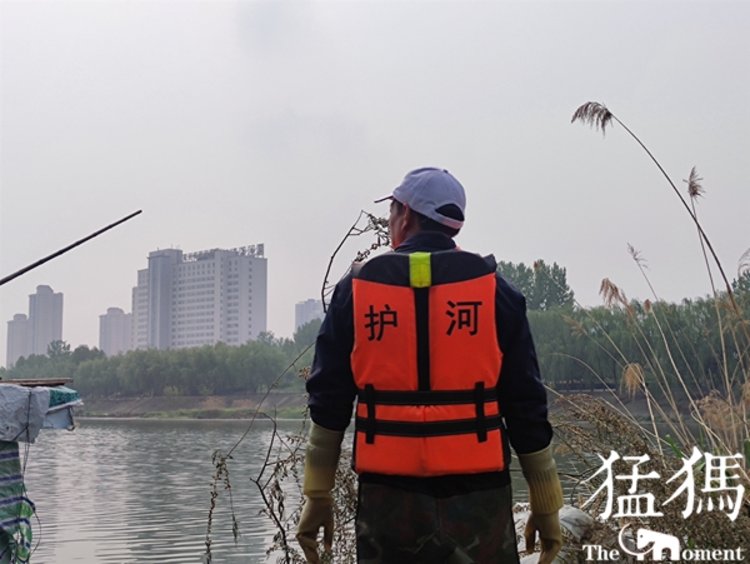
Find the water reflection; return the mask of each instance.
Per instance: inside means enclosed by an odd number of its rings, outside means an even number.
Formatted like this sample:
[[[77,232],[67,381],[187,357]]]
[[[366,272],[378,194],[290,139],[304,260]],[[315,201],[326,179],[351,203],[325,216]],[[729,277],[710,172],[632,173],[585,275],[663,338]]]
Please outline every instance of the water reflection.
[[[44,431],[29,449],[26,459],[26,483],[30,497],[36,504],[39,521],[34,526],[34,543],[37,547],[32,557],[34,564],[82,563],[87,564],[136,562],[199,563],[203,560],[212,473],[212,454],[217,448],[225,452],[234,445],[247,427],[248,422],[230,421],[85,419],[74,433]],[[235,453],[230,464],[234,508],[240,523],[240,537],[236,546],[231,533],[232,523],[228,500],[223,490],[214,517],[212,543],[214,563],[265,563],[265,548],[269,545],[273,531],[267,518],[259,514],[262,504],[256,489],[248,477],[256,476],[264,460],[272,429],[269,421],[258,421]],[[524,499],[526,485],[518,472],[513,472],[515,499]],[[282,435],[300,430],[300,422],[286,421],[278,425]]]
[[[84,420],[75,432],[44,432],[28,451],[26,481],[30,497],[36,504],[39,520],[34,529],[36,550],[32,558],[33,563],[201,562],[205,549],[206,524],[210,500],[210,484],[213,471],[211,456],[215,449],[229,450],[247,426],[246,422],[216,421],[90,420]],[[269,422],[260,422],[234,454],[230,466],[235,511],[240,521],[241,536],[236,546],[231,534],[231,520],[228,501],[222,494],[214,517],[212,551],[216,562],[263,562],[270,535],[268,523],[258,512],[261,506],[255,488],[247,478],[260,468],[271,435]],[[290,432],[299,427],[297,422],[282,423],[282,430]]]

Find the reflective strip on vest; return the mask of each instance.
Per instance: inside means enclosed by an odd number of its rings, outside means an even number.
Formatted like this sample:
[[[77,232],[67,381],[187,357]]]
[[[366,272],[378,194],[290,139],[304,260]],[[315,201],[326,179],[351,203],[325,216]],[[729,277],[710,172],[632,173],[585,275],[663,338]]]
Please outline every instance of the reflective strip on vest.
[[[416,252],[409,255],[410,277],[410,286],[414,288],[425,288],[431,286],[431,270],[430,253],[420,252]]]
[[[505,468],[503,453],[503,426],[496,392],[502,361],[496,333],[495,310],[496,273],[479,256],[457,251],[435,253],[387,254],[370,260],[353,279],[354,343],[351,359],[358,395],[354,465],[357,472],[412,476],[428,476],[499,471]],[[466,271],[465,276],[456,273],[456,267]],[[445,272],[450,272],[451,280],[446,282]]]

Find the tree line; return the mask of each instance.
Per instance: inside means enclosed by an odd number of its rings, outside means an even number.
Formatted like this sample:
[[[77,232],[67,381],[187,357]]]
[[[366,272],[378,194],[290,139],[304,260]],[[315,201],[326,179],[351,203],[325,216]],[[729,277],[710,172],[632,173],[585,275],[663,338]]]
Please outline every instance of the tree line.
[[[714,389],[726,394],[727,384],[737,392],[750,368],[750,340],[750,270],[745,270],[732,284],[734,294],[741,311],[739,315],[732,308],[725,292],[714,297],[685,299],[678,303],[627,300],[617,287],[606,281],[602,287],[602,296],[609,305],[589,308],[578,307],[566,279],[566,270],[556,264],[550,266],[538,260],[531,268],[523,264],[499,263],[498,270],[525,294],[527,300],[528,316],[535,342],[541,373],[546,384],[559,391],[593,390],[606,388],[621,389],[623,374],[634,370],[657,397],[661,394],[657,382],[665,382],[679,396],[688,393],[695,397],[704,397]]]
[[[574,294],[567,283],[565,268],[538,260],[533,266],[500,262],[497,270],[524,293],[542,375],[546,384],[560,392],[621,387],[623,373],[637,365],[646,385],[665,380],[674,389],[681,389],[680,377],[691,392],[703,396],[713,389],[725,392],[726,382],[742,382],[737,376],[746,373],[749,366],[747,342],[737,338],[750,316],[750,271],[734,281],[735,295],[745,315],[739,319],[730,312],[724,294],[718,297],[718,310],[723,320],[721,333],[717,319],[717,302],[713,297],[685,300],[679,303],[626,301],[620,296],[608,306],[585,308],[576,306]],[[310,348],[278,383],[277,376],[314,341],[320,324],[318,319],[300,328],[291,339],[277,338],[271,333],[261,334],[258,339],[237,347],[219,344],[188,349],[165,350],[138,350],[107,358],[99,349],[81,346],[73,350],[63,342],[51,343],[48,354],[19,359],[12,369],[0,369],[2,379],[72,377],[76,389],[85,396],[107,396],[218,395],[264,391],[274,384],[280,389],[303,391],[303,380],[297,372],[311,364],[313,352]]]
[[[267,391],[275,382],[276,388],[303,391],[303,379],[299,377],[299,370],[311,364],[313,351],[308,345],[314,341],[321,320],[314,320],[299,328],[292,339],[277,338],[270,332],[262,333],[257,339],[240,346],[231,346],[221,343],[186,349],[158,350],[152,349],[130,351],[124,354],[108,357],[100,350],[82,345],[71,351],[69,345],[60,340],[49,344],[47,355],[32,355],[27,358],[20,358],[12,369],[0,369],[0,377],[5,380],[31,378],[73,378],[75,388],[81,395],[98,397],[188,395],[224,395]],[[290,365],[288,372],[277,382],[278,376]]]

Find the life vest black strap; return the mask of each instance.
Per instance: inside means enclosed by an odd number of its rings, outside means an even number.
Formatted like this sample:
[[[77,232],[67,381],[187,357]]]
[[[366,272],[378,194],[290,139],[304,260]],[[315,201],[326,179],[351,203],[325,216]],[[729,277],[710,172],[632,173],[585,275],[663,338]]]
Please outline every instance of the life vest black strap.
[[[431,405],[447,405],[476,404],[478,400],[482,403],[492,401],[496,401],[498,396],[495,388],[486,388],[482,386],[481,390],[474,389],[468,390],[442,390],[420,391],[400,391],[376,390],[369,384],[369,390],[364,389],[358,390],[358,400],[366,404],[370,401],[380,405],[412,405],[416,406]]]
[[[374,442],[376,430],[376,411],[375,390],[373,384],[367,384],[364,390],[363,400],[366,405],[367,411],[367,416],[363,424],[366,435],[366,444],[373,444]],[[358,420],[358,426],[360,423]]]
[[[378,421],[377,434],[393,436],[414,437],[428,437],[463,434],[473,434],[478,433],[477,419],[456,420],[431,422],[418,422],[386,421],[382,420]],[[484,433],[503,428],[502,418],[497,415],[484,418]],[[368,437],[367,424],[367,418],[357,417],[356,421],[357,431],[364,431]]]
[[[418,385],[419,390],[426,391],[431,389],[430,372],[429,335],[429,287],[422,288],[414,288],[414,297],[416,320],[416,337]]]
[[[487,431],[484,404],[485,404],[484,395],[485,390],[484,386],[484,382],[477,382],[474,389],[476,412],[478,442],[485,442],[487,439]]]

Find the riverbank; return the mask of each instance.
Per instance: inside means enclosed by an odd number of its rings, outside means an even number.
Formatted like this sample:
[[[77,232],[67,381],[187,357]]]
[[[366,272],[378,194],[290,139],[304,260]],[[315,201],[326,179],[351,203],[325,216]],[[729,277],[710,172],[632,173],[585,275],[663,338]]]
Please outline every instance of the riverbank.
[[[244,419],[252,417],[261,403],[261,411],[278,418],[302,418],[306,407],[306,395],[301,392],[291,393],[251,394],[224,396],[170,396],[148,397],[84,398],[84,407],[76,411],[79,416],[90,417],[128,417],[161,418],[230,419]],[[626,403],[627,409],[637,417],[648,417],[648,411],[645,401],[636,399]],[[599,393],[593,395],[613,401],[612,395]],[[554,411],[554,398],[550,397]]]
[[[252,417],[262,401],[262,411],[271,416],[282,418],[302,418],[306,405],[306,396],[302,393],[273,393],[264,398],[265,394],[248,394],[228,396],[171,396],[147,397],[84,398],[84,407],[77,411],[78,415],[86,417],[124,417],[169,418],[222,419],[243,419]]]

